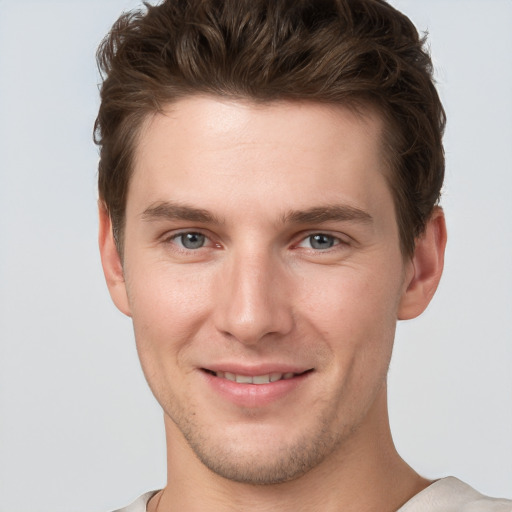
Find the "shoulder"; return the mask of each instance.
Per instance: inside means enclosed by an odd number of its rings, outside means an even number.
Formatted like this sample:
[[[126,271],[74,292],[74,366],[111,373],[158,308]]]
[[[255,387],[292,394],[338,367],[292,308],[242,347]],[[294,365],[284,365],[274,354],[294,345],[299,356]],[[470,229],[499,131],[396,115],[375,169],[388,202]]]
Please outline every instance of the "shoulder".
[[[468,485],[454,477],[447,477],[435,482],[414,497],[396,512],[508,512],[512,512],[512,501],[507,499],[492,498],[483,495]]]
[[[158,491],[149,491],[138,498],[132,503],[126,507],[119,509],[114,510],[113,512],[146,512],[146,508],[147,504],[151,498],[151,497],[155,495]]]

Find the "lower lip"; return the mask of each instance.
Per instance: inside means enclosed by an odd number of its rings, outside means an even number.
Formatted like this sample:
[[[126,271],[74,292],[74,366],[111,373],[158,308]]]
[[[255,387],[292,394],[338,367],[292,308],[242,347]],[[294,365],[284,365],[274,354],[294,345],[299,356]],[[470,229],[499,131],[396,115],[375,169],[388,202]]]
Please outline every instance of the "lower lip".
[[[265,384],[247,384],[234,382],[224,378],[220,378],[204,371],[201,371],[209,386],[218,394],[233,404],[243,407],[249,407],[253,408],[262,407],[285,397],[291,393],[305,381],[310,376],[312,372],[307,372],[288,379],[278,381]]]

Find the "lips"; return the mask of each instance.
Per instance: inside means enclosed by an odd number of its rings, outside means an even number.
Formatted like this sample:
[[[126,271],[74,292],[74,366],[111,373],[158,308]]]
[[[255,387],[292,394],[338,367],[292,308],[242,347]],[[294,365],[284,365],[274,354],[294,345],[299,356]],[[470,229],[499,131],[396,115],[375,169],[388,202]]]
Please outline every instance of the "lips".
[[[216,400],[215,396],[220,397],[223,402],[233,403],[236,407],[249,408],[262,408],[280,400],[290,400],[294,393],[301,389],[304,383],[313,372],[313,368],[305,369],[300,367],[288,365],[255,365],[251,367],[228,363],[221,364],[208,368],[204,367],[200,369],[209,388],[213,391],[212,400]]]
[[[219,378],[226,379],[232,382],[235,382],[243,384],[253,384],[257,385],[273,383],[282,380],[288,380],[300,375],[305,372],[296,373],[292,372],[274,372],[258,375],[251,375],[237,374],[226,371],[209,371]]]

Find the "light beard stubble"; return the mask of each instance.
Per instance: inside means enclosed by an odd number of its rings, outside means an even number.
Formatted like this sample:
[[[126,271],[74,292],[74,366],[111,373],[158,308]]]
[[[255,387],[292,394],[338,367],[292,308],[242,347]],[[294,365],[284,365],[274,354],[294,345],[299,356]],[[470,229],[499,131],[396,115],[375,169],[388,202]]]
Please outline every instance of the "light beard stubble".
[[[355,430],[347,425],[333,433],[327,426],[333,423],[333,418],[319,418],[315,428],[311,428],[292,444],[282,445],[277,452],[273,454],[272,459],[261,460],[258,453],[244,453],[236,447],[222,445],[208,437],[201,427],[194,422],[193,418],[181,416],[176,421],[169,416],[201,463],[217,475],[232,481],[253,485],[273,485],[287,482],[298,478],[310,471],[336,450]],[[334,424],[340,424],[335,419]]]

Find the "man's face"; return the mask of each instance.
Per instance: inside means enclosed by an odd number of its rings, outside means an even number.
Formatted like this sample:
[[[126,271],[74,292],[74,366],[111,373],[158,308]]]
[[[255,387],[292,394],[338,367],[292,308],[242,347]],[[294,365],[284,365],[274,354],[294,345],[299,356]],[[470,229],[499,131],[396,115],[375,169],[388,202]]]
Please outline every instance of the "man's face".
[[[396,320],[412,266],[402,258],[392,197],[386,181],[385,159],[380,148],[381,121],[377,115],[358,116],[347,109],[317,104],[282,102],[264,106],[192,96],[171,106],[165,114],[149,118],[142,132],[127,200],[124,259],[127,300],[123,310],[133,317],[137,346],[145,376],[167,416],[167,422],[209,468],[226,478],[254,483],[272,483],[290,479],[343,454],[354,444],[375,433],[384,420],[385,380],[392,349]]]

